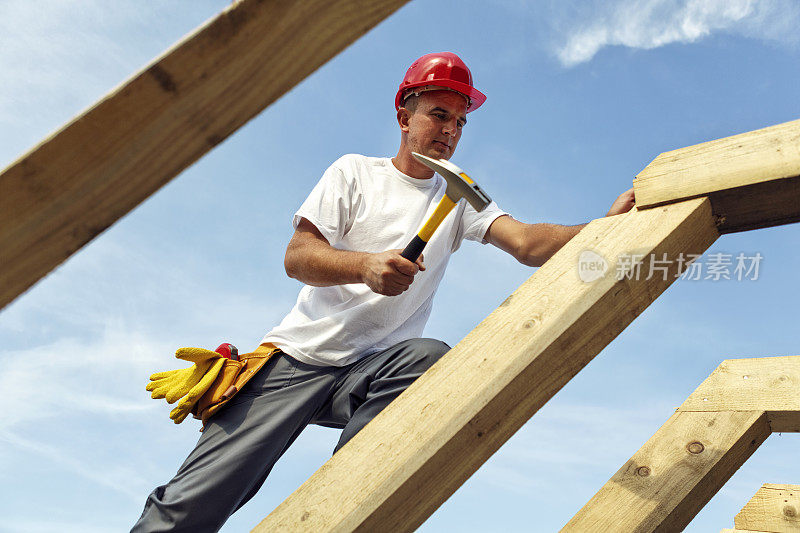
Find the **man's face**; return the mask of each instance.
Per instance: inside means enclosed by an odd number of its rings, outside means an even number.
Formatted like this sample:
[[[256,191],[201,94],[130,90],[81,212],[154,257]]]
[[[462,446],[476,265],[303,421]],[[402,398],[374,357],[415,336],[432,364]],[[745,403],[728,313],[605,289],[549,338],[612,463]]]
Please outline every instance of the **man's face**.
[[[465,97],[456,92],[445,90],[435,90],[421,93],[416,110],[410,113],[406,124],[401,119],[401,129],[407,132],[407,145],[412,150],[436,159],[448,159],[453,155],[461,135],[463,126],[467,123],[466,114],[467,102]]]

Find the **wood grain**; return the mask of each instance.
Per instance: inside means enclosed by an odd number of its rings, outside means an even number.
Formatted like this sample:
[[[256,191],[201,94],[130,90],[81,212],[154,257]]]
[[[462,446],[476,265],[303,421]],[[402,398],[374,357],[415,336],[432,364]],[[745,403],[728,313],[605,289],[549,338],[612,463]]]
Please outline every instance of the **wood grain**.
[[[637,206],[641,209],[694,197],[707,196],[711,199],[713,213],[718,219],[721,234],[800,221],[800,119],[778,125],[662,153],[637,175],[634,185]]]
[[[734,521],[736,529],[745,529],[778,533],[800,533],[800,485],[774,484],[764,484],[735,517]]]
[[[666,276],[647,276],[652,257],[675,259],[679,253],[701,253],[718,238],[707,199],[697,199],[660,208],[599,219],[589,224],[459,343],[382,412],[259,525],[254,531],[297,529],[311,531],[413,531],[541,407],[670,285],[678,273],[675,260]],[[583,282],[578,275],[578,260],[587,250],[608,260],[609,273],[592,282]],[[617,279],[616,268],[627,253],[643,255],[642,276]]]
[[[310,0],[299,2],[288,0],[239,0],[220,13],[5,169],[0,175],[0,303],[3,307],[265,108],[362,35],[404,4],[408,0]]]
[[[737,359],[724,360],[714,371],[686,400],[677,410],[682,411],[738,411],[761,410],[766,412],[773,432],[787,432],[800,431],[800,356],[774,357]]]

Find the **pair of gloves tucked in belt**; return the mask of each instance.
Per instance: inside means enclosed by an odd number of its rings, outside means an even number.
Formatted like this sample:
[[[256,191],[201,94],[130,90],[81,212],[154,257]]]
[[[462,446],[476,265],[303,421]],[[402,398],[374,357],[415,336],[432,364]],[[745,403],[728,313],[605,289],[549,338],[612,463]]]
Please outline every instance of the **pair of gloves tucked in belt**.
[[[152,392],[151,397],[155,399],[164,398],[170,405],[181,399],[177,406],[170,412],[170,418],[177,424],[181,423],[188,415],[201,396],[208,390],[219,374],[226,359],[236,358],[237,352],[235,347],[224,342],[215,352],[201,348],[181,348],[176,351],[176,358],[191,362],[192,366],[188,368],[155,373],[150,376],[151,382],[146,386],[146,390]]]

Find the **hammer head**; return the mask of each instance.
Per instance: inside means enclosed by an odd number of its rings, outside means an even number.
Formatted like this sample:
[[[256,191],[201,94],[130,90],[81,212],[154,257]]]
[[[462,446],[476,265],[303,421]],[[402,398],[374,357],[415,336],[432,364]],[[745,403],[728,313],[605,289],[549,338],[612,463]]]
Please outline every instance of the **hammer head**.
[[[482,191],[478,185],[462,170],[456,165],[445,159],[434,159],[418,153],[412,152],[413,157],[441,175],[446,181],[447,185],[445,193],[455,204],[463,197],[475,210],[479,212],[485,209],[491,201],[490,197]]]

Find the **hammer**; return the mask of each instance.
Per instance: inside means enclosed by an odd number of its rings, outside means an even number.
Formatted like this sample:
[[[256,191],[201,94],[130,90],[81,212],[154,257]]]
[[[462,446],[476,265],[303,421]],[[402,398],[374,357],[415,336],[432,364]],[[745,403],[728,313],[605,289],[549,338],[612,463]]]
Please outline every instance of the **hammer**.
[[[413,157],[441,175],[447,183],[444,195],[430,217],[400,255],[414,263],[417,259],[436,230],[444,219],[455,206],[457,202],[463,198],[478,212],[482,211],[490,204],[491,200],[469,176],[456,165],[445,159],[434,159],[412,151]]]

